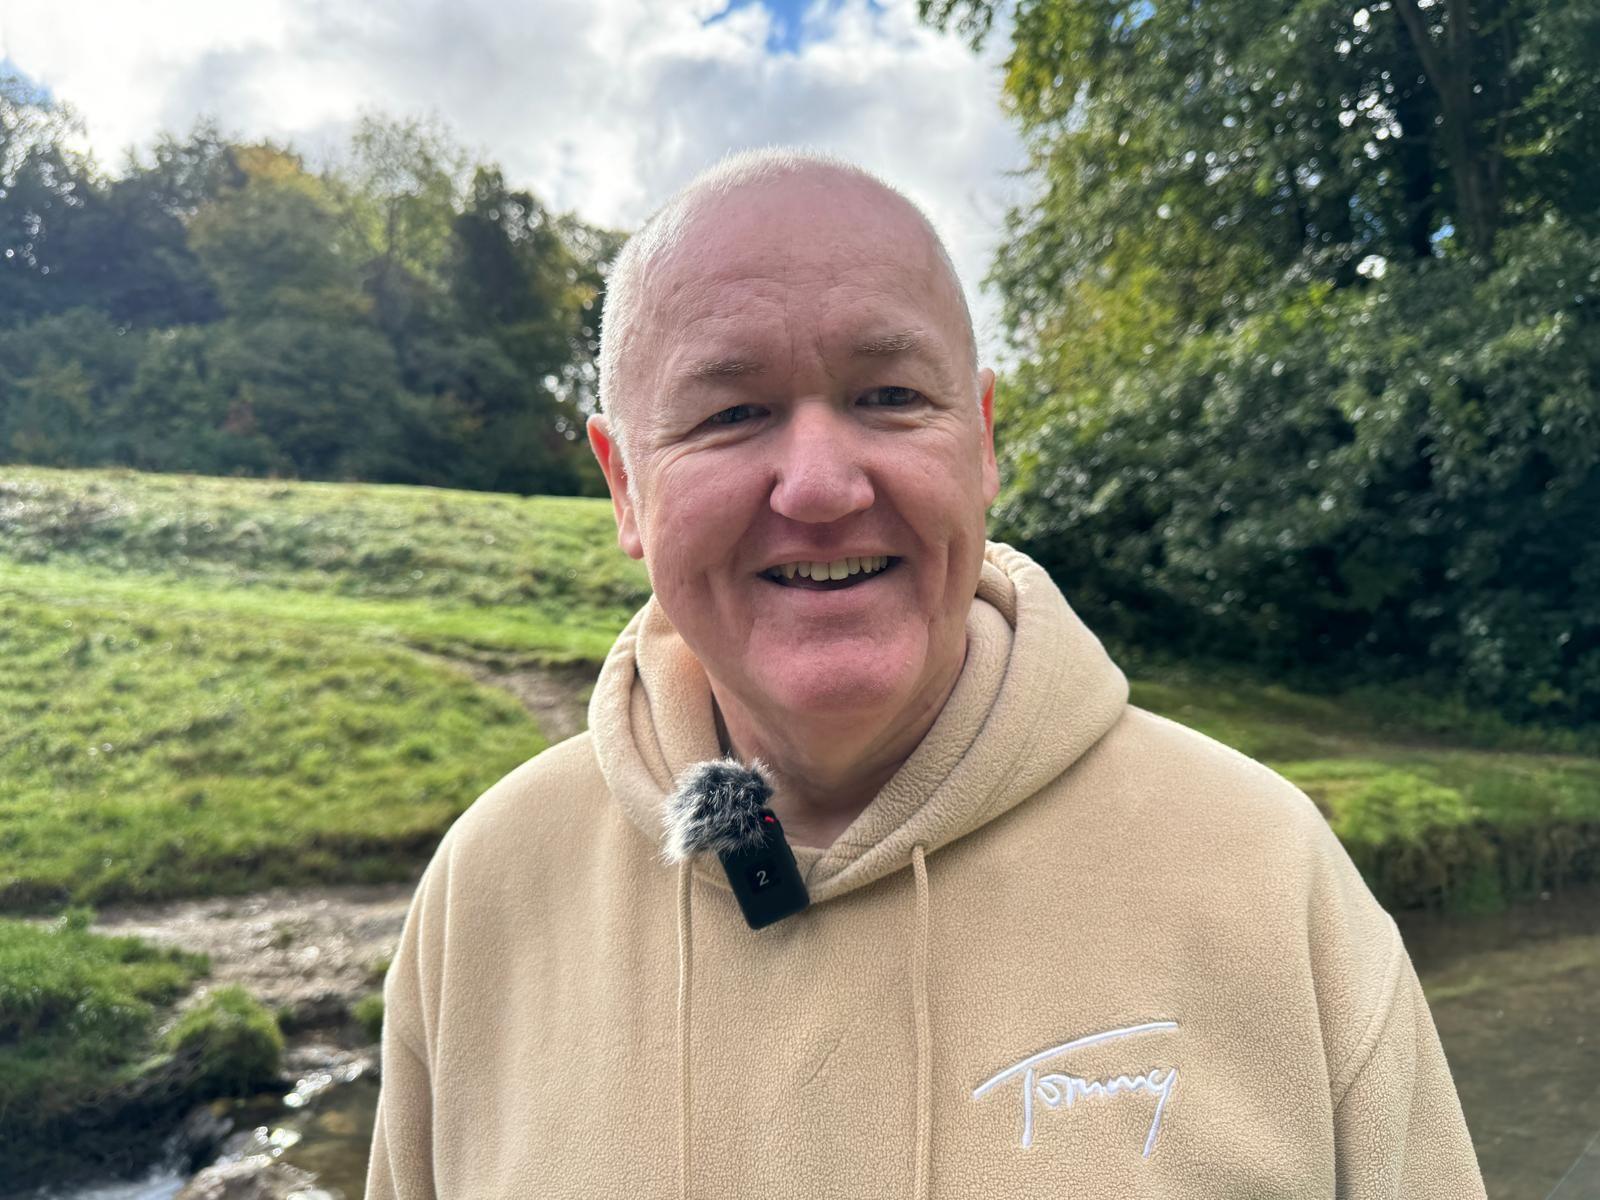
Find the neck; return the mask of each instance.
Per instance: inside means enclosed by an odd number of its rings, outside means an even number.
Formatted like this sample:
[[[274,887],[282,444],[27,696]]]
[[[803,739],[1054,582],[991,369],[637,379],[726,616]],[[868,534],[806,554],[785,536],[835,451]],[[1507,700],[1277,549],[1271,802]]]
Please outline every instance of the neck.
[[[965,642],[960,658],[922,689],[911,703],[896,712],[810,719],[789,714],[763,715],[711,681],[718,732],[725,750],[745,762],[758,758],[768,767],[774,789],[773,805],[791,845],[825,849],[856,819],[922,741],[944,707],[965,664]]]

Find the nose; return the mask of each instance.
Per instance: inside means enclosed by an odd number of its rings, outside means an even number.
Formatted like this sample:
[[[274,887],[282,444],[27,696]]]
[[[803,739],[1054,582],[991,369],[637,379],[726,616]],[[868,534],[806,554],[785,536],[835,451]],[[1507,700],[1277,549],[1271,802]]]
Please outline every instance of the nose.
[[[876,495],[864,466],[865,455],[864,434],[853,421],[828,403],[797,404],[778,444],[775,482],[769,502],[775,512],[794,521],[816,524],[833,522],[870,508]]]

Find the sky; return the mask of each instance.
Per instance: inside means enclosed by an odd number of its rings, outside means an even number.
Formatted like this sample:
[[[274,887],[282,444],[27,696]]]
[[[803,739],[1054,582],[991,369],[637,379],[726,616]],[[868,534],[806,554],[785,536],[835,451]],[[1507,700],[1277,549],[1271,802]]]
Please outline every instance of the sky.
[[[1001,23],[981,52],[919,23],[912,0],[269,0],[0,0],[0,57],[74,108],[85,123],[85,140],[104,169],[119,170],[129,150],[142,156],[160,132],[186,133],[201,116],[214,116],[231,137],[288,139],[314,162],[338,150],[363,112],[436,118],[479,159],[501,163],[510,182],[593,223],[629,229],[693,175],[731,150],[771,144],[804,145],[842,155],[884,176],[922,206],[946,240],[966,289],[988,362],[1002,355],[995,297],[981,291],[1007,207],[1028,197],[1032,185],[1013,173],[1026,161],[1020,138],[1000,107],[1001,62],[1010,37]]]

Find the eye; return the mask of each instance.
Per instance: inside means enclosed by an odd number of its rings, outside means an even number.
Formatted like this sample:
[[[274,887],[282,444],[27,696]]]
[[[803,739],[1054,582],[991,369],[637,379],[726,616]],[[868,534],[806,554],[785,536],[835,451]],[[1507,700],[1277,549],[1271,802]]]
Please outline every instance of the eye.
[[[886,386],[873,389],[864,394],[862,400],[870,407],[901,408],[916,404],[924,398],[913,389],[897,386]]]
[[[707,419],[707,424],[715,426],[723,426],[742,423],[759,414],[759,409],[749,404],[739,404],[720,411]]]

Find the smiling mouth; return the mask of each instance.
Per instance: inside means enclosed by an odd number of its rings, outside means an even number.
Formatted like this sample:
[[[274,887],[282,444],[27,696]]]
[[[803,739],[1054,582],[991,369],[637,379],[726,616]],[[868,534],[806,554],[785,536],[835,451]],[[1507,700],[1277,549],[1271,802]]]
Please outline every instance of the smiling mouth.
[[[819,562],[787,563],[761,572],[761,577],[779,586],[807,590],[840,590],[850,588],[877,577],[894,568],[902,560],[889,555],[835,560],[831,563]]]

